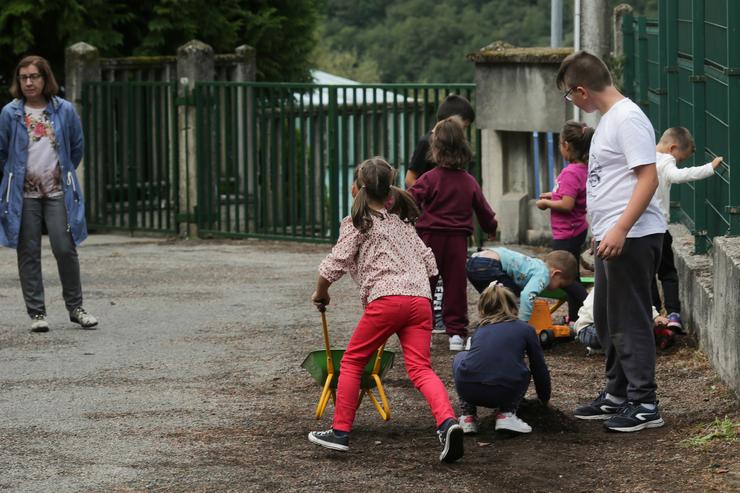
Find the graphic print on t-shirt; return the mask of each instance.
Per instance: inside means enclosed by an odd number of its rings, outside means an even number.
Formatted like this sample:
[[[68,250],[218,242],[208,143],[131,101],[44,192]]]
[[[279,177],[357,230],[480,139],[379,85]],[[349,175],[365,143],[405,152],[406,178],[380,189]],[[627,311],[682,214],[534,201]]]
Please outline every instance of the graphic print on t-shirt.
[[[57,155],[57,142],[52,123],[44,109],[38,109],[26,108],[24,121],[28,134],[29,141],[28,154],[28,160],[24,184],[24,198],[37,198],[54,197],[62,195],[60,180],[60,173]]]
[[[594,189],[600,184],[601,180],[601,167],[599,163],[598,158],[595,153],[592,152],[589,157],[588,174],[588,185],[589,183],[588,191],[590,196],[593,196]]]

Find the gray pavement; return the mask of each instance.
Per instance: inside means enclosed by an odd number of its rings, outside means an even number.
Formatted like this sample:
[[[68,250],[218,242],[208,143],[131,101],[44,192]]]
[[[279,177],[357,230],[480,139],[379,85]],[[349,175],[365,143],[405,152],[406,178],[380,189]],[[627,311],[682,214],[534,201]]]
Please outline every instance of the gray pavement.
[[[300,371],[293,361],[281,360],[281,347],[272,344],[272,331],[291,326],[309,310],[307,299],[318,260],[327,252],[328,246],[290,245],[286,248],[271,242],[191,242],[107,235],[93,236],[79,249],[86,309],[101,320],[98,330],[82,330],[67,319],[53,257],[45,238],[43,264],[50,333],[32,335],[21,295],[14,250],[0,248],[0,300],[3,314],[0,324],[0,491],[109,491],[126,486],[147,489],[176,484],[175,477],[194,462],[186,440],[181,444],[177,436],[194,429],[241,428],[260,407],[249,405],[250,398],[228,398],[240,388],[249,387],[249,381],[271,379],[285,371]],[[213,473],[191,470],[196,485],[200,476]]]

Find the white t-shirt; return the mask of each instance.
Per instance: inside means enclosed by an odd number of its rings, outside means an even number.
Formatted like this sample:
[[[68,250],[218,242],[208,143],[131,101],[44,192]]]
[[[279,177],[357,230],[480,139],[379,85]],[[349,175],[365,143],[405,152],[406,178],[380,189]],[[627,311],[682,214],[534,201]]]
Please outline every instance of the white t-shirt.
[[[671,185],[675,183],[685,183],[710,177],[715,173],[711,163],[700,166],[681,168],[677,167],[676,159],[670,154],[657,152],[656,163],[659,181],[659,185],[656,194],[659,205],[666,221],[670,221],[670,193]]]
[[[656,158],[654,130],[649,120],[637,105],[628,98],[624,98],[612,106],[602,117],[593,135],[589,156],[589,171],[587,183],[587,207],[590,223],[594,237],[598,242],[613,227],[625,210],[637,183],[637,178],[633,170],[638,166],[655,163]],[[660,210],[658,202],[654,195],[646,209],[626,235],[630,238],[641,237],[666,231],[667,223]]]

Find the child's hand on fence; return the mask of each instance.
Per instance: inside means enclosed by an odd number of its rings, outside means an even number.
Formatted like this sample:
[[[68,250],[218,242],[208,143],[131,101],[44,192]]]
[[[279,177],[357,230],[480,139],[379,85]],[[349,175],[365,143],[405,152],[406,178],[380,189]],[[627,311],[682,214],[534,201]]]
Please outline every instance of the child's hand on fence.
[[[711,163],[712,167],[716,170],[720,165],[723,161],[723,157],[721,156],[717,156]]]
[[[548,200],[552,199],[552,192],[545,192],[541,193],[539,198],[542,199],[548,199]]]

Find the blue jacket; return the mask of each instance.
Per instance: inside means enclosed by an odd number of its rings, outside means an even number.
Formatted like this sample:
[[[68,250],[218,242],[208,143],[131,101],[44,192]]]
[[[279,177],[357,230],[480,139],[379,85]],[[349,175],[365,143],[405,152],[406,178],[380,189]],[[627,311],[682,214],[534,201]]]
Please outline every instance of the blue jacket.
[[[23,204],[23,186],[25,179],[29,142],[27,130],[24,123],[24,100],[16,99],[6,105],[0,113],[0,170],[2,177],[0,184],[0,245],[17,249]],[[52,122],[58,146],[57,150],[61,174],[62,187],[67,214],[67,226],[77,246],[87,237],[87,231],[83,197],[76,173],[76,169],[82,159],[84,147],[83,134],[80,120],[72,104],[58,97],[52,97],[45,110]]]

